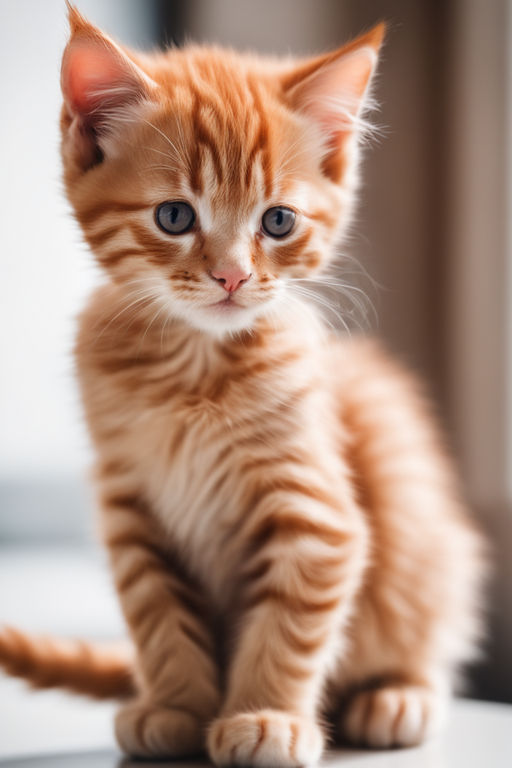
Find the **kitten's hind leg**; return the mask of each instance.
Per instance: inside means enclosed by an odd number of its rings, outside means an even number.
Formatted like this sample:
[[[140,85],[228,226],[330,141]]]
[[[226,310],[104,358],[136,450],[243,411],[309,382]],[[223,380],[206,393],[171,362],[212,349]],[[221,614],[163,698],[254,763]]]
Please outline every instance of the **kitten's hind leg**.
[[[482,543],[465,513],[454,471],[429,408],[414,381],[386,358],[376,347],[359,344],[347,347],[338,367],[348,372],[340,388],[340,417],[352,438],[346,452],[370,531],[372,557],[351,618],[349,646],[332,681],[339,692],[360,691],[348,705],[343,723],[346,736],[354,742],[373,746],[408,745],[420,742],[440,725],[448,692],[462,664],[473,659],[481,625],[480,593],[484,566]]]
[[[354,745],[376,748],[407,747],[418,745],[439,731],[446,718],[447,695],[426,684],[390,683],[361,690],[350,698],[342,711],[339,724],[340,736]]]
[[[166,548],[156,527],[156,522],[137,494],[104,492],[102,509],[104,536],[110,555],[116,584],[124,614],[137,650],[137,677],[140,697],[121,708],[116,719],[116,736],[122,750],[135,757],[174,757],[200,753],[204,750],[204,736],[206,725],[216,714],[219,704],[218,672],[213,638],[205,619],[208,614],[206,601]]]

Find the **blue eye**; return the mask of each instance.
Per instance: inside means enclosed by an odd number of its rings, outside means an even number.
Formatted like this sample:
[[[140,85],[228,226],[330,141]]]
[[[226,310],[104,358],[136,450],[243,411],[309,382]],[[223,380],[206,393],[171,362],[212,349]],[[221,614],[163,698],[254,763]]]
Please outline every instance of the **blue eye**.
[[[155,213],[155,218],[158,225],[164,232],[175,235],[183,234],[191,229],[195,221],[195,213],[192,207],[187,203],[179,201],[173,202],[165,202],[158,206]]]
[[[275,238],[280,238],[289,234],[292,230],[294,226],[296,217],[295,212],[289,208],[282,206],[278,206],[267,209],[262,218],[262,227],[265,233]]]

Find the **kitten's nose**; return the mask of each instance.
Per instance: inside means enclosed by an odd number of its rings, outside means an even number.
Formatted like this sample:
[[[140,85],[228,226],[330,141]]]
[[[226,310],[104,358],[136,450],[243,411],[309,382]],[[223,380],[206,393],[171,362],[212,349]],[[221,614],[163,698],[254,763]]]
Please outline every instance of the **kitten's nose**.
[[[228,293],[233,293],[245,283],[248,281],[252,273],[245,273],[242,269],[235,267],[230,268],[214,270],[210,272],[211,277],[218,281]]]

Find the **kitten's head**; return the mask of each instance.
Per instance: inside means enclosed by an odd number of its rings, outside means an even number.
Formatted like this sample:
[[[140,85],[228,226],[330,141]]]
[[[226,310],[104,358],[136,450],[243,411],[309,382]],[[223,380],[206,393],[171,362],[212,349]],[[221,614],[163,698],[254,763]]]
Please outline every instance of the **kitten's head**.
[[[100,263],[134,301],[155,302],[164,314],[183,318],[194,327],[218,333],[250,328],[259,315],[278,309],[293,279],[310,277],[321,271],[333,257],[334,248],[349,220],[357,182],[358,140],[369,87],[383,33],[382,24],[336,52],[300,61],[262,58],[214,48],[192,47],[151,55],[134,54],[119,46],[71,8],[71,37],[64,53],[62,68],[62,149],[67,190],[86,238]]]

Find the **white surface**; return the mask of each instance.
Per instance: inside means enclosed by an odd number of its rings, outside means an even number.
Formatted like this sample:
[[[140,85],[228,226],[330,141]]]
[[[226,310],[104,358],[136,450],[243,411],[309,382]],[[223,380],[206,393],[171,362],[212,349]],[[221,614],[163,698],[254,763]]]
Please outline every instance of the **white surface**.
[[[95,702],[54,691],[37,692],[31,691],[20,681],[1,678],[0,683],[0,760],[10,757],[16,757],[46,753],[59,753],[71,751],[86,751],[107,748],[115,748],[112,720],[115,707],[114,703]]]
[[[57,548],[9,549],[0,549],[0,623],[9,624],[33,631],[76,636],[103,638],[117,638],[125,634],[119,607],[105,560],[101,553],[91,552],[85,549]]]

